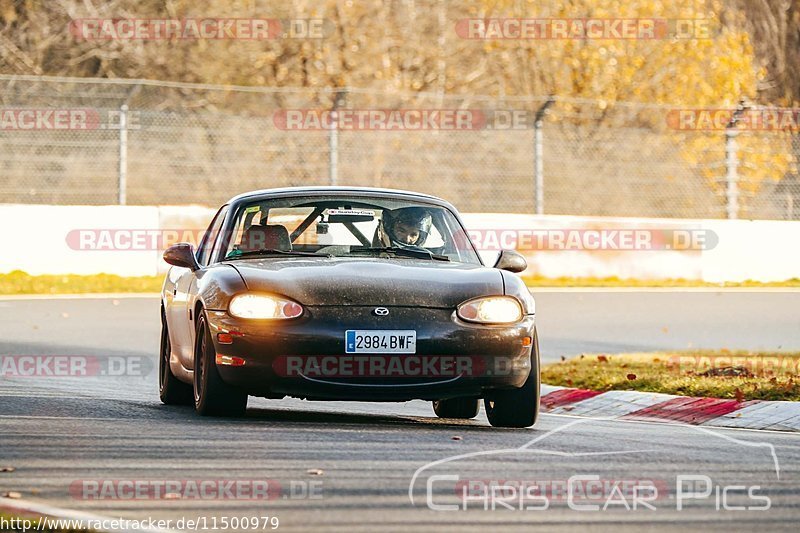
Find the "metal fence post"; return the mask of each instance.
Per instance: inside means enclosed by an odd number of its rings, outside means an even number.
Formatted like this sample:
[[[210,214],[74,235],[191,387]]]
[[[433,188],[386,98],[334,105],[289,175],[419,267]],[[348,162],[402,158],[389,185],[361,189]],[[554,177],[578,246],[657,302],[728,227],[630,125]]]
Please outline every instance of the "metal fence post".
[[[329,132],[329,182],[331,186],[337,185],[338,175],[338,112],[334,109],[331,114],[332,122],[332,126]]]
[[[541,215],[544,211],[543,188],[544,178],[543,155],[542,121],[538,120],[535,123],[534,132],[535,154],[535,213]]]
[[[749,110],[749,107],[742,98],[733,113],[725,131],[725,154],[726,176],[726,213],[728,219],[737,219],[739,214],[739,195],[740,197],[738,182],[738,159],[736,138],[739,133],[736,126],[743,114]]]
[[[544,170],[543,147],[543,120],[548,108],[554,103],[555,99],[551,97],[536,111],[534,126],[534,147],[535,169],[535,212],[539,215],[544,214]]]
[[[338,157],[339,153],[338,142],[339,138],[338,117],[338,109],[343,106],[346,90],[338,90],[335,95],[331,115],[331,128],[329,132],[329,184],[334,187],[338,182]]]
[[[128,139],[128,122],[127,118],[128,106],[124,104],[120,106],[119,121],[119,156],[118,179],[118,205],[125,205],[127,200],[127,161]]]
[[[738,169],[737,145],[736,138],[739,132],[734,128],[727,128],[725,133],[726,137],[725,149],[726,157],[726,211],[728,219],[737,219],[739,211]]]

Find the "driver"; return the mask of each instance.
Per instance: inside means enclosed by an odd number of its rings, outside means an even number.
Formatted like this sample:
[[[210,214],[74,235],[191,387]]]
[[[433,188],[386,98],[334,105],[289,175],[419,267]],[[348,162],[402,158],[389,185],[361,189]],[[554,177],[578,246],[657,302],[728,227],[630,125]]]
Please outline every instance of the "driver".
[[[378,245],[402,247],[411,246],[422,246],[426,241],[432,225],[432,215],[427,209],[420,207],[409,207],[383,211],[382,221],[378,228]]]

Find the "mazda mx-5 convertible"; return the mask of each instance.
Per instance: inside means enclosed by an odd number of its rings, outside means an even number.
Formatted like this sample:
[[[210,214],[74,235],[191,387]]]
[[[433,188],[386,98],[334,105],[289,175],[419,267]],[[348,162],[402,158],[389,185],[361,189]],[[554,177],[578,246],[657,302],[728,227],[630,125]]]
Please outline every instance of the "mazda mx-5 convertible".
[[[502,251],[492,267],[484,266],[453,205],[432,196],[395,190],[339,187],[310,187],[265,190],[238,195],[220,208],[197,247],[182,242],[165,250],[164,258],[171,266],[164,283],[161,298],[160,398],[166,404],[193,404],[200,415],[234,416],[245,413],[248,395],[278,399],[288,396],[317,400],[402,401],[417,399],[432,401],[435,414],[442,418],[474,418],[483,399],[489,423],[501,427],[529,427],[536,422],[540,395],[538,342],[534,321],[534,299],[516,273],[526,269],[525,258],[513,251]]]

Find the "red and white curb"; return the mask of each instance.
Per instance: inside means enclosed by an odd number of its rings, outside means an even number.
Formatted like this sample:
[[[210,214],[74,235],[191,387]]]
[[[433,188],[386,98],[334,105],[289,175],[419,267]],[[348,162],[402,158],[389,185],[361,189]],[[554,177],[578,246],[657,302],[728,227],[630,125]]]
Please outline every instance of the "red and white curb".
[[[576,416],[659,422],[667,422],[706,426],[785,431],[800,431],[800,402],[778,401],[740,401],[727,399],[689,397],[632,391],[610,391],[606,392],[542,385],[541,410],[546,413]]]

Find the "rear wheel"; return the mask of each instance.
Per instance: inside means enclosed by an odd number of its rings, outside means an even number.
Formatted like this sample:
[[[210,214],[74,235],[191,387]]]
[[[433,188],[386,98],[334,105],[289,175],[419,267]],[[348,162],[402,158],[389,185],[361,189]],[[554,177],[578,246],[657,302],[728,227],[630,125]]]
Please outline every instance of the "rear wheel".
[[[538,336],[535,329],[534,334],[531,353],[531,370],[530,374],[522,387],[517,389],[501,390],[494,392],[488,397],[484,399],[484,403],[487,417],[491,425],[497,427],[507,427],[518,428],[534,426],[538,415],[540,402],[540,384]]]
[[[216,365],[216,356],[211,335],[204,312],[199,312],[197,318],[197,332],[195,344],[194,375],[194,402],[197,413],[204,416],[241,416],[246,412],[247,394],[231,387],[224,383],[219,375]]]
[[[172,372],[170,367],[171,347],[167,323],[163,309],[162,308],[161,318],[162,323],[159,362],[159,393],[162,403],[169,405],[193,405],[193,399],[192,386],[185,383],[177,379]]]
[[[434,412],[439,418],[462,419],[470,419],[476,417],[479,411],[479,398],[469,397],[456,398],[436,401],[432,401]]]

